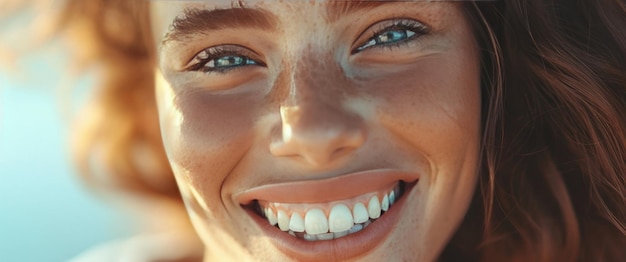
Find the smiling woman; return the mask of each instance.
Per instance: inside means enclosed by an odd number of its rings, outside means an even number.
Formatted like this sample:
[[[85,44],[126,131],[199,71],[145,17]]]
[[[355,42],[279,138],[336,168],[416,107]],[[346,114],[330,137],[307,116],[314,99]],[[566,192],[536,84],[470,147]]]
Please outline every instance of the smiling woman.
[[[247,8],[215,9],[209,4],[186,4],[178,2],[154,2],[155,26],[171,30],[155,30],[156,36],[166,35],[166,42],[160,45],[157,93],[165,148],[185,201],[197,209],[190,209],[192,220],[211,255],[224,250],[211,232],[221,231],[232,239],[241,254],[268,254],[267,258],[288,256],[300,260],[342,260],[367,255],[380,260],[394,254],[407,258],[434,259],[463,217],[470,202],[477,176],[480,133],[480,92],[478,49],[460,5],[423,3],[382,2],[372,5],[327,2],[310,3],[297,1],[290,3],[269,2],[250,4]],[[370,216],[353,220],[357,205]],[[331,19],[328,10],[345,10],[345,14]],[[399,201],[389,209],[389,195],[392,191]],[[404,239],[407,245],[397,245],[396,239]],[[250,28],[247,21],[262,21]],[[214,24],[214,14],[221,20]]]
[[[626,111],[626,53],[624,4],[618,1],[572,5],[564,1],[437,2],[403,1],[69,1],[66,23],[71,34],[81,36],[89,59],[104,64],[102,93],[95,97],[98,114],[89,113],[77,155],[88,175],[95,156],[116,180],[113,186],[184,206],[202,245],[204,260],[319,261],[357,260],[380,261],[587,261],[612,260],[625,256],[626,234],[626,120],[621,112]],[[171,212],[162,216],[179,217]]]

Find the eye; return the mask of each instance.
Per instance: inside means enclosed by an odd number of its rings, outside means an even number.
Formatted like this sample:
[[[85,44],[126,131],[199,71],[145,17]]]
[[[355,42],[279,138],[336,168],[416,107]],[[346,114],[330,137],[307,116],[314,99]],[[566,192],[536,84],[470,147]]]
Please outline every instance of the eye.
[[[265,66],[265,64],[255,59],[251,58],[252,56],[256,56],[253,52],[241,46],[230,45],[221,46],[208,48],[202,51],[195,56],[191,65],[188,70],[191,71],[197,71],[209,73],[213,72],[220,73],[225,73],[232,70],[242,68],[248,66]]]
[[[369,38],[360,44],[352,53],[357,53],[372,48],[401,46],[403,44],[407,44],[423,35],[428,33],[429,29],[426,26],[419,22],[411,19],[395,19],[381,22],[371,27],[373,32]]]

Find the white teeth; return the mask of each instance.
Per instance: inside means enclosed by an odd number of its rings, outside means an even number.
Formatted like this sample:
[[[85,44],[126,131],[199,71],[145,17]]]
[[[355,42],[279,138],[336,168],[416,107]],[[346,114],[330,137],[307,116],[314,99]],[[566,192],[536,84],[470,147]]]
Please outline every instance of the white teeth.
[[[350,210],[345,204],[339,204],[334,206],[331,210],[328,223],[330,232],[340,232],[348,230],[354,225],[354,221]]]
[[[289,222],[289,228],[291,231],[298,232],[304,232],[305,230],[305,225],[304,221],[302,217],[299,213],[295,212],[294,212],[291,217],[291,219]]]
[[[381,205],[382,212],[383,211],[387,211],[389,207],[389,199],[387,195],[384,195]]]
[[[377,196],[375,196],[371,198],[368,205],[368,213],[370,218],[373,219],[380,217],[381,211],[380,202]]]
[[[277,214],[277,219],[280,230],[284,231],[288,231],[289,229],[290,218],[289,217],[283,210],[279,210]]]
[[[317,234],[316,236],[318,241],[319,240],[332,240],[334,237],[334,233],[326,233],[322,234]]]
[[[281,230],[296,238],[303,239],[308,241],[329,240],[340,238],[360,231],[364,229],[381,216],[383,212],[388,211],[400,195],[400,187],[396,186],[394,189],[382,195],[382,201],[377,194],[367,193],[371,197],[367,203],[363,203],[355,200],[354,206],[350,207],[343,201],[330,202],[326,205],[333,207],[330,210],[310,207],[310,209],[304,213],[307,208],[296,204],[268,203],[265,207],[261,209],[268,221],[272,226],[276,226]],[[368,196],[364,196],[359,199],[362,199]]]
[[[356,204],[353,209],[353,213],[354,223],[362,223],[368,220],[369,220],[369,216],[368,212],[366,208],[363,204],[359,202],[359,203]]]
[[[306,233],[302,234],[302,238],[303,238],[308,241],[329,240],[330,240],[343,237],[352,233],[354,232],[347,231],[341,231],[343,232],[338,232],[332,233],[332,232],[320,234],[308,234]],[[296,234],[291,231],[288,232],[292,235],[296,235],[296,237],[298,237]],[[360,225],[359,230],[353,231],[357,232],[363,228],[364,227]]]
[[[350,234],[355,233],[363,229],[363,225],[361,224],[356,224],[347,232]]]
[[[317,237],[315,235],[305,234],[304,234],[303,238],[308,241],[317,241]]]
[[[304,219],[305,229],[308,234],[320,234],[328,232],[328,221],[323,211],[319,209],[310,209],[306,214]]]
[[[277,224],[277,218],[272,209],[268,207],[265,211],[266,216],[270,224],[273,226]]]
[[[343,237],[349,234],[349,231],[347,230],[345,231],[332,233],[334,234],[334,238],[338,238]]]

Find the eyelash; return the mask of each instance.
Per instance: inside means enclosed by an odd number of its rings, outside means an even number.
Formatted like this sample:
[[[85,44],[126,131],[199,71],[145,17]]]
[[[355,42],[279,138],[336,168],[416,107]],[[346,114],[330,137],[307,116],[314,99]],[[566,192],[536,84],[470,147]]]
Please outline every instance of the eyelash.
[[[248,56],[244,55],[242,51],[243,47],[229,46],[219,46],[205,49],[194,57],[194,61],[198,62],[189,67],[187,71],[196,71],[206,73],[225,73],[229,71],[238,69],[242,67],[255,65],[256,66],[265,66],[264,63],[251,58]],[[218,59],[230,57],[243,59],[244,64],[241,65],[227,66],[221,68],[216,66],[212,67],[206,67],[211,62],[216,63]]]
[[[391,49],[397,47],[409,44],[420,37],[429,33],[429,28],[421,23],[410,19],[395,19],[391,21],[391,25],[387,22],[379,26],[366,41],[352,51],[351,54],[355,54],[370,49],[387,48]],[[223,46],[213,47],[205,49],[194,57],[195,64],[192,65],[186,70],[207,73],[219,73],[223,74],[227,72],[249,66],[267,66],[263,63],[243,54],[242,50],[245,47],[233,46]],[[386,32],[390,32],[393,30],[404,30],[404,36],[408,35],[407,32],[412,32],[413,35],[408,36],[404,39],[381,44],[377,40]],[[214,66],[206,67],[210,62],[216,63],[218,59],[223,59],[228,57],[240,59],[243,64],[221,67]]]
[[[391,25],[388,23],[381,24],[378,29],[374,30],[374,31],[369,38],[352,51],[352,55],[368,49],[373,48],[387,48],[391,49],[397,47],[410,44],[412,41],[416,40],[422,36],[427,35],[430,31],[428,27],[421,23],[417,21],[409,19],[395,19],[391,21]],[[379,44],[369,45],[372,41],[376,41],[383,33],[392,31],[393,30],[402,30],[414,33],[405,39],[404,39],[386,44]]]

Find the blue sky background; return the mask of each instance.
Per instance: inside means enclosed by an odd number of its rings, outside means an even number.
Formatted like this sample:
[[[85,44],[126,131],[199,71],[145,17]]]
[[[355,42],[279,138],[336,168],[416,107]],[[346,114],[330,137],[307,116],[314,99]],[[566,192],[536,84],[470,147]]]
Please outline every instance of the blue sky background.
[[[51,261],[65,261],[93,246],[114,239],[124,238],[129,235],[127,218],[112,207],[88,191],[81,183],[72,167],[69,155],[69,127],[71,113],[62,112],[67,100],[62,99],[62,90],[58,89],[67,55],[60,44],[51,43],[44,48],[35,50],[14,63],[6,65],[9,58],[0,56],[0,261],[8,262]],[[75,90],[85,90],[90,83],[90,79],[82,79]],[[80,100],[73,91],[73,102]]]

